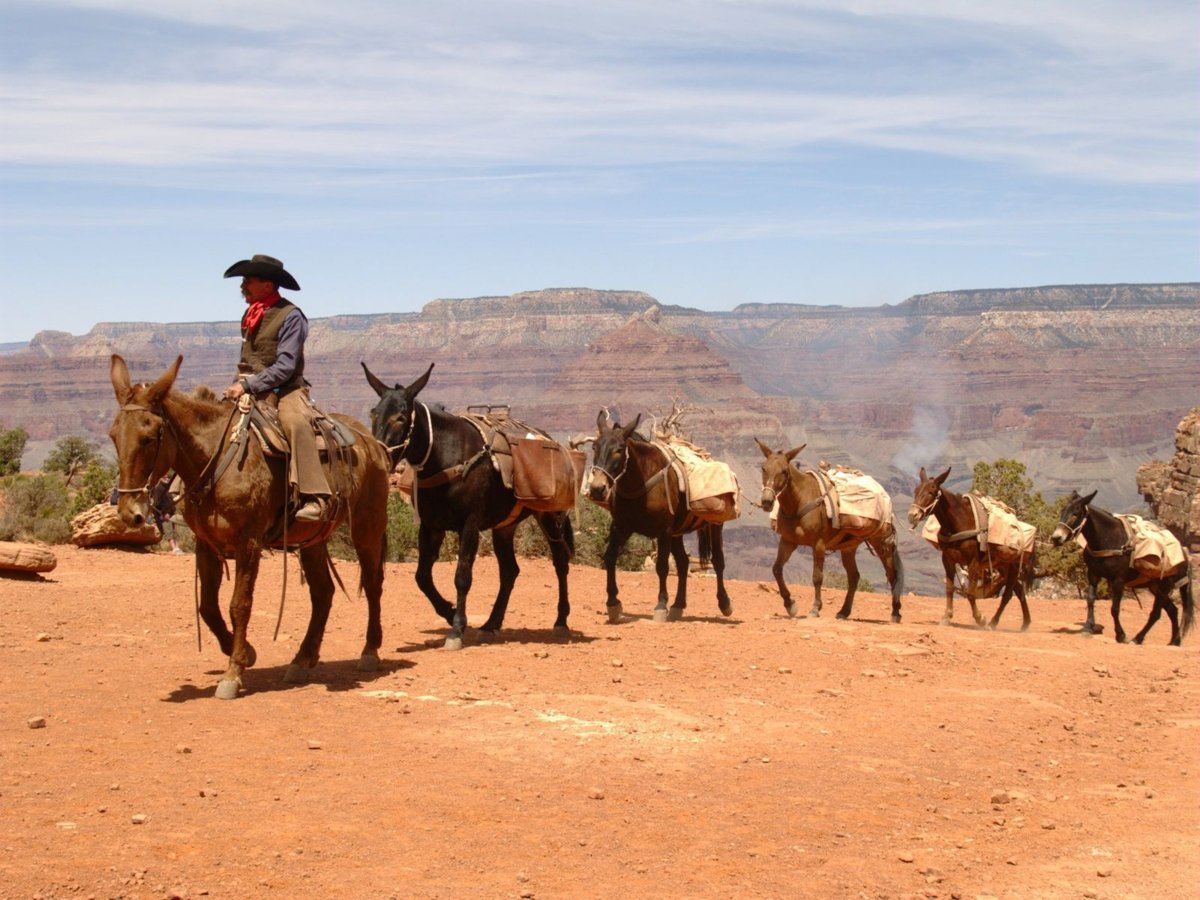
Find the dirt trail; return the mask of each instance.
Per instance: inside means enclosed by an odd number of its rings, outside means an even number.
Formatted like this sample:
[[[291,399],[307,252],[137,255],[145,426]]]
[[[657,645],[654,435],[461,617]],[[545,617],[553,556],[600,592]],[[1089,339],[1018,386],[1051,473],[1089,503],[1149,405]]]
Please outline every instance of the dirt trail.
[[[389,565],[384,598],[384,667],[375,674],[355,671],[366,615],[360,600],[337,597],[320,666],[308,686],[285,686],[281,680],[308,617],[293,560],[281,639],[271,643],[280,590],[280,557],[265,560],[251,633],[260,660],[236,702],[212,698],[224,659],[207,632],[197,655],[191,557],[58,547],[59,566],[42,581],[0,579],[0,762],[0,897],[744,897],[1193,897],[1200,868],[1199,635],[1170,649],[1165,618],[1142,647],[1115,645],[1104,610],[1105,635],[1079,635],[1082,604],[1034,600],[1031,632],[1018,633],[1019,610],[1011,608],[995,634],[969,627],[965,607],[956,625],[940,628],[941,599],[906,596],[903,624],[889,625],[886,597],[861,596],[851,621],[787,619],[772,585],[733,582],[733,617],[717,614],[712,580],[695,577],[687,619],[666,625],[651,622],[654,575],[621,573],[626,623],[608,625],[601,571],[572,570],[573,640],[553,640],[554,576],[548,563],[524,560],[503,644],[442,651],[442,627],[414,586],[412,565]],[[470,618],[481,623],[496,587],[494,559],[478,563]],[[1127,601],[1126,628],[1139,628],[1147,612]],[[799,603],[807,610],[812,592],[798,584]],[[439,565],[438,582],[449,587],[451,570]]]

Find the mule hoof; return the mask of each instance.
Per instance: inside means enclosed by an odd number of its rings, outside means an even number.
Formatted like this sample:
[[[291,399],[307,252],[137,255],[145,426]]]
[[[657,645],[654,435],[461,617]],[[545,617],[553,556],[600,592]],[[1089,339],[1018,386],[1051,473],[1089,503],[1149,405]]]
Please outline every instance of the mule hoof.
[[[798,612],[798,605],[794,603],[785,604],[785,609],[789,616],[793,618],[797,616]]]
[[[892,614],[891,619],[892,624],[901,624],[901,618],[900,614]]]
[[[461,637],[446,637],[444,644],[444,649],[455,651],[461,650],[463,646],[463,641]]]
[[[683,608],[675,607],[671,607],[668,611],[668,615],[667,617],[669,621],[680,621],[683,617]]]
[[[285,672],[283,680],[285,684],[305,684],[309,682],[309,678],[310,670],[296,663],[290,664]]]
[[[845,620],[849,618],[851,614],[847,611],[843,610],[836,614],[835,618],[839,620]]]
[[[669,619],[669,611],[665,608],[655,608],[653,612],[653,621],[658,622],[667,622]]]
[[[569,639],[571,634],[569,627],[564,625],[556,625],[553,630],[553,633],[556,638],[563,639]]]
[[[947,626],[951,624],[951,619],[948,617],[944,617],[940,619],[938,624],[943,626]]]
[[[241,685],[240,681],[224,679],[218,682],[215,693],[216,698],[224,700],[231,700],[237,698]]]
[[[500,642],[498,632],[494,630],[480,629],[477,633],[476,643],[481,644],[496,644]]]
[[[357,670],[363,672],[375,672],[379,670],[381,663],[379,657],[371,654],[362,654],[357,666]]]
[[[1143,643],[1143,639],[1140,635],[1132,639],[1131,643],[1135,645],[1140,645]]]
[[[608,623],[613,624],[618,624],[622,617],[623,612],[622,605],[619,603],[607,606]]]
[[[732,605],[730,601],[725,601],[719,604],[719,609],[722,615],[727,617],[732,614]]]
[[[819,608],[813,607],[806,616],[809,618],[819,618],[821,612]]]

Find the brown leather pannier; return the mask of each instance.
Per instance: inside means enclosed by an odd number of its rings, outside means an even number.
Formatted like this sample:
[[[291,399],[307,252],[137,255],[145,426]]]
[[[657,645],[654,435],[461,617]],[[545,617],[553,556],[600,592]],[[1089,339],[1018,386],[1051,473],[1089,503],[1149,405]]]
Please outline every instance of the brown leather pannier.
[[[572,451],[549,439],[537,437],[514,439],[511,444],[513,464],[513,487],[516,498],[529,508],[540,511],[564,511],[575,507],[575,499],[581,487],[585,455],[579,451]]]

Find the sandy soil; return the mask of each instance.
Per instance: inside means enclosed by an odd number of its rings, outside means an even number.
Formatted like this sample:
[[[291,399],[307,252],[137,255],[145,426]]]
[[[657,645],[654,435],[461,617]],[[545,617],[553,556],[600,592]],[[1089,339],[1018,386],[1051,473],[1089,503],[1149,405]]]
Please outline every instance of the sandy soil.
[[[59,547],[59,567],[42,580],[0,579],[0,760],[0,896],[5,897],[903,897],[1194,897],[1200,866],[1200,636],[1170,649],[1165,619],[1143,647],[1117,646],[1110,635],[1081,636],[1082,604],[1035,601],[1032,631],[1021,635],[1015,602],[994,634],[961,624],[938,627],[941,599],[905,597],[903,625],[888,624],[885,597],[862,596],[851,621],[787,619],[772,586],[732,583],[733,617],[717,615],[712,580],[695,578],[689,618],[654,624],[652,574],[621,574],[626,622],[607,624],[601,571],[573,570],[573,638],[553,639],[553,572],[546,563],[524,560],[503,644],[444,651],[440,622],[414,587],[412,565],[389,565],[385,595],[384,667],[371,675],[355,671],[366,617],[361,601],[339,596],[313,683],[288,687],[280,680],[306,623],[307,605],[293,560],[280,640],[271,641],[281,588],[281,556],[265,560],[251,636],[260,657],[237,701],[213,699],[224,659],[208,633],[196,653],[192,557]],[[494,559],[478,564],[471,619],[481,623],[495,588]],[[1129,602],[1126,627],[1132,634],[1147,613]],[[796,586],[804,609],[812,593]],[[340,568],[353,591],[354,569]]]

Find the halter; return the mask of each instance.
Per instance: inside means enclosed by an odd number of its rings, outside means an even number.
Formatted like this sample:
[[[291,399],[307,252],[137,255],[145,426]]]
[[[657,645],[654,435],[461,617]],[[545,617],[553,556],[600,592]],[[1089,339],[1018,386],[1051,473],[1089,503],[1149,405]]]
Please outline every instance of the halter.
[[[616,476],[612,476],[603,466],[593,464],[589,472],[589,476],[593,475],[598,471],[608,483],[608,488],[607,493],[613,495],[617,495],[617,484],[627,471],[631,454],[630,455],[627,439],[623,444],[625,453],[623,463],[620,471]]]
[[[790,471],[794,471],[789,463],[786,471],[782,472],[785,482],[782,490],[777,490],[772,483],[770,486],[764,483],[763,488],[764,495],[770,492],[770,502],[772,505],[778,500],[779,496],[791,483]]]
[[[942,495],[942,488],[937,484],[933,498],[927,506],[920,506],[914,502],[912,506],[920,512],[920,517],[918,521],[927,517],[931,514],[938,501]]]
[[[431,411],[427,405],[418,402],[414,402],[409,418],[409,425],[406,437],[399,445],[385,445],[390,455],[398,451],[398,459],[403,458],[415,434],[415,426],[418,406],[424,409],[426,415],[427,429],[429,435],[426,453],[421,462],[412,464],[415,472],[420,472],[431,456],[433,444],[433,435]]]
[[[151,487],[166,473],[156,473],[160,454],[162,449],[163,427],[164,420],[161,416],[157,416],[147,405],[128,403],[122,405],[119,409],[119,413],[138,411],[147,412],[159,419],[159,423],[155,438],[155,454],[146,483],[140,487],[130,488],[120,486],[119,481],[116,490],[118,494],[129,494],[138,495],[145,494],[148,498]]]
[[[1070,538],[1073,539],[1077,537],[1088,522],[1087,508],[1086,505],[1077,525],[1073,527],[1064,521],[1060,521],[1059,525],[1067,531]]]

